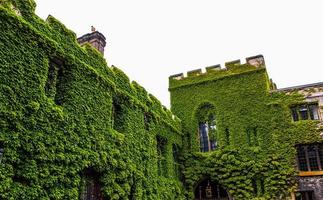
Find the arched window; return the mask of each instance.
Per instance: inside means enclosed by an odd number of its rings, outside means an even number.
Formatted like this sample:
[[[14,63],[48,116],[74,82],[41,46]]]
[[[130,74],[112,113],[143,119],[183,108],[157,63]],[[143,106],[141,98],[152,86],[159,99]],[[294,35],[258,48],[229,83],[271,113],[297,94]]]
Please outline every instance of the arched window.
[[[197,115],[198,125],[198,133],[200,145],[200,151],[202,152],[206,152],[211,151],[216,149],[217,145],[216,138],[215,139],[217,129],[216,118],[214,108],[214,106],[210,104],[205,104],[199,108],[196,114]]]

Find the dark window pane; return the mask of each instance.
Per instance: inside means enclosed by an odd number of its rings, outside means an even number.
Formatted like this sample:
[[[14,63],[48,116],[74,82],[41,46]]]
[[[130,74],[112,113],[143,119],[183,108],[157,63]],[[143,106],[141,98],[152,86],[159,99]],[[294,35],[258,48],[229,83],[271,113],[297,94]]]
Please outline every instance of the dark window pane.
[[[64,88],[66,83],[65,83],[66,81],[64,80],[63,71],[62,65],[59,65],[57,73],[56,88],[56,92],[54,100],[57,105],[62,105],[64,96]]]
[[[113,104],[112,111],[113,120],[112,118],[113,125],[113,129],[119,132],[124,132],[124,122],[125,112],[122,106],[122,105],[119,104],[119,102],[115,102],[114,100]]]
[[[256,197],[258,189],[257,186],[257,181],[255,177],[253,180],[252,178],[252,182],[253,192]]]
[[[149,113],[145,113],[144,116],[144,124],[145,130],[149,130],[149,129],[152,119],[151,115]]]
[[[159,136],[157,136],[157,160],[158,170],[158,174],[163,176],[167,176],[167,162],[165,158],[165,154],[168,152],[166,152],[167,140]]]
[[[216,130],[217,126],[216,125],[216,119],[214,114],[212,114],[210,115],[208,121],[209,119],[208,123],[209,121],[209,128],[212,130]]]
[[[81,193],[80,198],[82,200],[104,200],[104,196],[102,192],[102,188],[100,183],[99,180],[99,175],[95,172],[92,170],[88,170],[85,174],[84,178],[85,184],[85,185]]]
[[[63,66],[63,62],[58,59],[55,58],[50,61],[48,70],[47,81],[45,85],[45,93],[48,98],[52,98],[55,102],[58,105],[62,105],[63,95],[64,84],[63,69],[62,64]]]
[[[216,141],[212,140],[210,140],[211,151],[216,149],[216,145],[217,145]]]
[[[230,133],[228,128],[225,129],[225,133],[226,141],[227,145],[230,145]]]
[[[0,141],[0,163],[1,165],[3,155],[4,153],[4,149],[3,142]]]
[[[178,145],[173,144],[173,151],[174,167],[174,172],[175,176],[179,179],[181,178],[180,167],[179,154],[179,150],[177,146]]]
[[[309,109],[310,119],[314,120],[318,120],[319,119],[318,112],[318,105],[312,104],[313,105],[309,105]]]
[[[300,114],[300,118],[303,120],[305,120],[309,119],[308,114],[308,110],[307,105],[302,105],[301,107],[300,105],[299,112]]]
[[[308,193],[308,200],[314,200],[314,193],[315,192],[311,191],[306,192]]]
[[[0,141],[0,156],[4,151],[4,147],[3,142]]]
[[[246,131],[247,143],[249,145],[251,145],[251,131],[249,127]]]
[[[314,191],[299,191],[301,192],[297,192],[296,195],[296,200],[314,200]]]
[[[297,107],[293,107],[292,109],[291,107],[293,121],[298,121],[299,119],[297,109]]]
[[[318,162],[317,161],[317,152],[316,150],[317,146],[315,145],[309,145],[307,148],[309,162],[311,170],[311,171],[315,171],[319,170]]]
[[[205,123],[200,123],[199,131],[200,143],[201,152],[205,152],[209,151],[209,142],[208,129],[208,125]]]
[[[322,144],[320,145],[319,146],[319,155],[321,167],[322,170],[323,168],[323,144]]]
[[[57,64],[53,62],[52,61],[49,65],[47,81],[45,87],[45,92],[47,97],[52,98],[54,99],[56,91],[56,85],[57,81],[58,69],[59,68]]]
[[[302,171],[308,171],[306,156],[304,146],[298,146],[297,150],[298,162],[299,170]]]

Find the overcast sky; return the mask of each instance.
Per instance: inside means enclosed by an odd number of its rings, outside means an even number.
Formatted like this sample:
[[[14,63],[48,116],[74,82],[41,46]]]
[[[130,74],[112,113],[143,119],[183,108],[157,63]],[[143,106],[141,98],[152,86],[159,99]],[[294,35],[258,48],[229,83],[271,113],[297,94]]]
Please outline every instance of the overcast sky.
[[[323,50],[323,30],[322,26],[323,14],[321,0],[242,0],[119,0],[36,0],[37,6],[36,12],[43,20],[50,14],[58,19],[79,36],[89,32],[92,24],[108,38],[105,54],[109,66],[114,65],[120,68],[129,76],[131,80],[135,80],[160,100],[164,105],[169,106],[168,79],[169,75],[217,64],[222,64],[227,61],[239,59],[259,54],[264,55],[269,75],[280,88],[323,81],[321,61]]]

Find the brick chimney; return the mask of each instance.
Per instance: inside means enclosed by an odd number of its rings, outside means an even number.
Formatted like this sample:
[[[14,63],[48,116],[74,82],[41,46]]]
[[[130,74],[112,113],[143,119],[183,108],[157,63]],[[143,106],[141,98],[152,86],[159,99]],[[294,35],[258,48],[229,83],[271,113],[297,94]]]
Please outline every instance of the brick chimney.
[[[92,25],[91,27],[91,33],[86,34],[78,38],[77,40],[81,46],[86,43],[89,43],[91,45],[103,54],[104,54],[104,48],[106,45],[106,39],[103,34],[97,31],[96,30]]]

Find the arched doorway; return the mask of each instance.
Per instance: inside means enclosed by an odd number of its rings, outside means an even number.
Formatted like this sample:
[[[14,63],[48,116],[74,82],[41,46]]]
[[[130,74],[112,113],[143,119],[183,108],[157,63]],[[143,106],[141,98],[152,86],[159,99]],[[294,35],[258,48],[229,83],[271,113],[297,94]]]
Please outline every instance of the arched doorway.
[[[80,199],[81,200],[103,200],[105,199],[103,194],[102,191],[102,187],[99,180],[100,178],[100,174],[95,171],[95,170],[91,168],[86,170],[83,173],[82,182],[83,182],[81,190]]]
[[[226,190],[218,184],[208,178],[200,182],[195,189],[195,200],[229,200],[231,199],[228,194]]]

